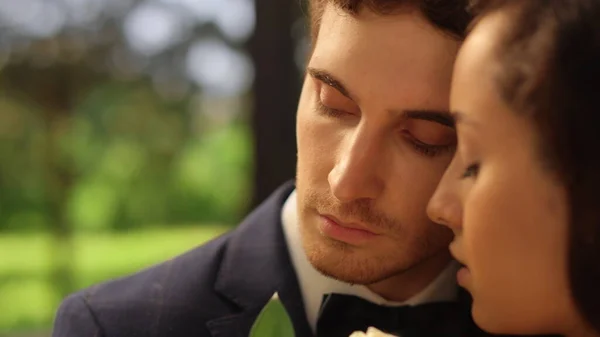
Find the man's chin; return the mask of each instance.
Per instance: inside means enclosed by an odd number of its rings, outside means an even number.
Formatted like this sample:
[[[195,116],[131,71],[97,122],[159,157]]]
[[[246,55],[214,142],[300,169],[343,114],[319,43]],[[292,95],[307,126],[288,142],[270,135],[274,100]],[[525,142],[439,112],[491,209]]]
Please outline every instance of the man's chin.
[[[313,267],[323,275],[346,283],[353,284],[368,285],[382,281],[396,273],[385,273],[383,267],[380,263],[380,259],[370,256],[366,256],[364,250],[357,250],[347,244],[336,241],[330,241],[332,242],[320,243],[312,247],[307,247],[306,252],[308,259]]]
[[[363,285],[367,286],[374,283],[379,282],[370,278],[366,278],[357,276],[357,274],[351,271],[342,271],[324,266],[313,265],[317,271],[319,271],[322,275],[332,279],[353,285]]]

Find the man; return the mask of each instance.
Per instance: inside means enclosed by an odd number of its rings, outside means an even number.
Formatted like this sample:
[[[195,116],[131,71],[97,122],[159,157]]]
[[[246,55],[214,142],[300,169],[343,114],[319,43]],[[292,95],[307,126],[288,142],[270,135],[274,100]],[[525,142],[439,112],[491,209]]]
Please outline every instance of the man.
[[[469,303],[459,297],[454,274],[456,269],[446,249],[451,237],[450,231],[429,221],[424,209],[452,156],[456,141],[452,120],[447,110],[453,62],[469,17],[466,11],[466,0],[311,0],[312,51],[299,104],[297,122],[298,162],[296,186],[291,183],[281,187],[234,231],[183,255],[134,275],[95,286],[66,298],[58,311],[53,337],[101,336],[108,337],[247,336],[258,314],[274,292],[278,293],[291,317],[297,336],[347,336],[350,331],[371,325],[402,334],[412,331],[422,335],[469,336],[481,333],[470,321]],[[379,311],[379,305],[422,308],[425,314],[410,313],[412,319],[400,319],[397,312]],[[382,326],[391,321],[422,322],[418,327]],[[440,302],[448,307],[427,304]]]

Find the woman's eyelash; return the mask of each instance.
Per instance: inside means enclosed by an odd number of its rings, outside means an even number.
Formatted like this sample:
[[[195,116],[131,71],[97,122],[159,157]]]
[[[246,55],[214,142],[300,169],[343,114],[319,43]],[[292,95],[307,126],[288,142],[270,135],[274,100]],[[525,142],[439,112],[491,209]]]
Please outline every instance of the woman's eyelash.
[[[462,178],[476,177],[477,176],[479,172],[480,164],[478,163],[473,163],[466,168],[462,175]]]

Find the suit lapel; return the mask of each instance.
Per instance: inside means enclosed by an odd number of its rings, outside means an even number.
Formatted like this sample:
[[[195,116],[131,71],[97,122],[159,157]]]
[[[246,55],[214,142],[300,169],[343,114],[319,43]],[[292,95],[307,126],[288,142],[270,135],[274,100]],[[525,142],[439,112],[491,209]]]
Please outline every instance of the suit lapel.
[[[247,217],[233,233],[223,253],[222,263],[215,282],[215,290],[237,307],[237,313],[216,319],[208,322],[207,326],[214,337],[247,337],[251,327],[258,314],[271,297],[274,292],[278,292],[280,298],[290,315],[296,331],[296,336],[312,336],[306,317],[303,302],[295,272],[291,262],[283,234],[281,220],[281,211],[285,201],[294,188],[291,182],[281,187],[266,201]]]

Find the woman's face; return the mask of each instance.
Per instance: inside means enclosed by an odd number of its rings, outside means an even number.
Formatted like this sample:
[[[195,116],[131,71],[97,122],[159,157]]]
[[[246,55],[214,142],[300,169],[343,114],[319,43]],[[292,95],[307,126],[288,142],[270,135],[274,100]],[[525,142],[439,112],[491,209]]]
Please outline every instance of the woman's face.
[[[457,152],[428,207],[428,213],[432,220],[450,227],[455,232],[455,239],[450,247],[454,257],[467,267],[458,273],[459,284],[467,289],[473,296],[473,316],[478,325],[492,333],[559,333],[568,329],[576,315],[570,295],[567,274],[568,203],[566,189],[542,164],[537,149],[537,132],[532,121],[509,108],[502,100],[495,79],[498,69],[496,43],[506,22],[506,16],[500,12],[485,17],[475,28],[464,44],[456,62],[451,92],[451,110],[455,112],[458,137]]]

